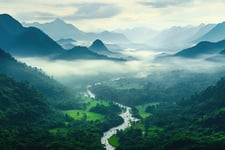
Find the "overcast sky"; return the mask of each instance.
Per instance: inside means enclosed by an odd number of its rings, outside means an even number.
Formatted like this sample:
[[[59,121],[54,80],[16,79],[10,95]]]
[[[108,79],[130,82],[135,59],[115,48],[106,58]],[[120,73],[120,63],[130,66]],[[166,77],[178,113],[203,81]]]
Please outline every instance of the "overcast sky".
[[[197,25],[201,23],[217,23],[225,21],[225,0],[105,0],[107,1],[99,0],[0,0],[0,13],[8,13],[17,19],[22,22],[48,22],[53,20],[56,18],[60,18],[69,23],[71,23],[83,30],[89,31],[108,30],[113,30],[119,28],[145,27],[156,29],[169,28],[167,27],[176,26]]]

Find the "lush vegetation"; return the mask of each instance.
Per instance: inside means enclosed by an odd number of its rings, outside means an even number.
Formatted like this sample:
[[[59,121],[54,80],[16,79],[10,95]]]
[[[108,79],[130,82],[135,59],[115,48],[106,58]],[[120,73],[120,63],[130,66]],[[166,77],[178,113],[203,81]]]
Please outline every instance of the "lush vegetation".
[[[3,73],[20,81],[26,81],[28,82],[37,88],[40,92],[44,94],[50,104],[55,107],[59,109],[71,109],[78,108],[77,101],[78,97],[77,99],[72,92],[61,84],[52,78],[46,75],[41,69],[30,67],[23,63],[19,62],[9,54],[0,49],[0,73]]]
[[[30,85],[26,83],[19,83],[4,75],[0,75],[0,122],[1,122],[0,126],[3,127],[8,127],[12,125],[26,125],[26,124],[31,122],[32,123],[37,124],[37,122],[44,122],[47,117],[51,112],[49,106],[48,106],[46,101],[43,96],[39,93]],[[38,119],[42,117],[42,120]]]
[[[142,121],[125,132],[118,133],[117,137],[119,137],[119,145],[118,150],[143,149],[166,149],[164,150],[173,149],[190,149],[194,150],[201,149],[224,149],[225,145],[225,130],[224,125],[225,111],[225,77],[216,84],[216,86],[212,86],[200,93],[195,95],[188,99],[180,101],[176,103],[162,103],[159,105],[155,105],[146,107],[146,112],[153,114],[142,120]],[[141,123],[144,126],[140,126]]]
[[[100,150],[104,148],[99,141],[104,131],[112,127],[121,123],[121,119],[114,116],[120,112],[120,108],[118,106],[104,102],[92,102],[85,100],[88,104],[84,105],[90,112],[98,114],[105,117],[101,120],[91,121],[87,119],[75,120],[68,115],[59,112],[53,109],[49,106],[47,101],[42,94],[37,91],[33,86],[25,82],[19,82],[4,75],[0,75],[0,145],[0,149],[9,150],[19,149],[24,150],[32,149],[33,150],[68,150],[72,149],[81,150]]]
[[[159,104],[160,103],[148,103],[150,104],[146,104],[135,106],[135,108],[133,108],[134,113],[136,109],[138,115],[136,115],[136,117],[141,118],[146,118],[150,116],[152,114],[148,112],[147,113],[146,108],[150,108],[147,106],[155,106]]]
[[[98,105],[107,106],[111,105],[107,102],[105,101],[98,101],[90,99],[84,98],[84,99],[80,101],[79,106],[80,104],[81,109],[66,110],[62,112],[68,115],[74,119],[77,120],[85,120],[90,121],[103,120],[104,118],[104,114],[96,113],[89,110],[94,108],[93,107],[97,106]]]
[[[83,110],[65,110],[67,111],[63,111],[63,112],[71,117],[76,120],[86,120],[90,121],[101,120],[105,117],[103,115],[96,113]]]
[[[113,146],[114,147],[118,147],[119,145],[119,141],[117,140],[119,140],[117,136],[112,136],[109,140],[109,144]]]
[[[89,110],[92,112],[99,113],[103,115],[105,115],[104,121],[101,127],[104,130],[102,131],[106,131],[113,127],[117,126],[123,123],[123,119],[122,118],[118,116],[121,111],[120,107],[114,104],[112,102],[110,106],[99,105],[99,104]]]
[[[225,91],[225,78],[223,78],[214,86],[210,86],[206,90],[199,92],[204,88],[212,84],[221,74],[213,74],[193,73],[182,71],[167,72],[166,74],[155,73],[146,78],[138,79],[124,79],[107,82],[92,88],[98,99],[107,101],[95,101],[78,97],[52,78],[46,75],[39,69],[30,67],[25,64],[19,62],[10,55],[2,50],[0,50],[0,72],[6,75],[0,73],[0,149],[12,150],[16,149],[21,150],[26,150],[30,149],[35,150],[68,150],[72,149],[81,150],[99,150],[104,149],[100,142],[103,132],[122,123],[123,119],[117,115],[122,111],[118,106],[111,102],[116,101],[133,107],[133,116],[141,118],[140,122],[133,124],[133,126],[125,131],[120,131],[117,135],[110,138],[109,142],[119,150],[180,149],[224,149],[225,145]]]
[[[132,79],[134,78],[126,79],[122,79],[115,81],[111,81],[107,83],[99,85],[93,86],[92,90],[96,95],[98,99],[113,101],[117,101],[118,102],[126,105],[133,106],[140,105],[152,102],[175,102],[179,100],[184,98],[188,98],[192,95],[202,90],[216,82],[223,73],[194,73],[186,71],[173,71],[169,72],[154,73],[146,78]]]

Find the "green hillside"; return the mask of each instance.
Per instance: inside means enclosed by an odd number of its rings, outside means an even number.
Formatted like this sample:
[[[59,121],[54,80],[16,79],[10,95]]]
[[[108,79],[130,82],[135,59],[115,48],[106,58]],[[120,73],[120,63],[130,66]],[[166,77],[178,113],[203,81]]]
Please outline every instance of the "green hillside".
[[[41,70],[37,68],[30,67],[28,66],[24,63],[19,62],[9,54],[4,51],[0,48],[0,73],[3,73],[16,79],[20,81],[26,81],[30,83],[41,92],[42,92],[47,99],[50,104],[59,109],[76,108],[77,106],[74,94],[73,94],[65,87],[52,78],[48,76]]]
[[[158,105],[152,106],[148,106],[145,111],[151,115],[143,120],[132,128],[123,133],[122,132],[117,135],[119,138],[119,145],[118,150],[143,149],[148,149],[183,150],[192,150],[205,149],[203,150],[217,149],[217,150],[225,148],[225,120],[224,122],[225,114],[225,78],[223,78],[214,86],[210,86],[205,90],[197,94],[186,100],[183,100],[176,103],[162,103]],[[144,124],[144,128],[139,128],[140,124]]]

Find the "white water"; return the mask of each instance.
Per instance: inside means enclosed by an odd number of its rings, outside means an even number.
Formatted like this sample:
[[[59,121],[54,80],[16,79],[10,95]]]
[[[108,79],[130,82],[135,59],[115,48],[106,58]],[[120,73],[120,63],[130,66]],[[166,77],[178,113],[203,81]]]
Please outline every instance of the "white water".
[[[101,137],[101,142],[104,146],[106,150],[113,150],[116,148],[112,146],[111,146],[108,141],[111,136],[112,138],[112,136],[117,134],[117,131],[121,130],[125,130],[127,128],[131,126],[131,122],[135,122],[139,120],[139,119],[132,117],[131,110],[131,108],[127,106],[122,105],[118,103],[114,103],[120,106],[122,108],[126,110],[119,115],[123,118],[124,122],[120,125],[116,127],[114,127],[109,130],[105,132],[104,133],[102,139]]]
[[[92,99],[95,99],[95,94],[90,91],[91,85],[89,85],[88,84],[86,93],[83,94],[85,95],[83,96],[88,97]]]
[[[115,150],[115,147],[111,146],[108,141],[110,137],[113,137],[111,136],[116,135],[119,130],[124,130],[129,127],[130,127],[132,122],[135,122],[140,120],[138,119],[133,117],[131,113],[131,108],[127,106],[117,103],[114,104],[118,105],[121,109],[122,107],[123,111],[119,116],[121,116],[124,121],[121,125],[114,127],[103,133],[103,135],[101,139],[101,142],[104,146],[106,150]],[[86,91],[85,96],[89,97],[90,98],[95,99],[95,94],[90,91],[90,89],[91,85],[88,85],[87,88],[87,93]],[[96,84],[100,84],[102,83],[98,83]]]

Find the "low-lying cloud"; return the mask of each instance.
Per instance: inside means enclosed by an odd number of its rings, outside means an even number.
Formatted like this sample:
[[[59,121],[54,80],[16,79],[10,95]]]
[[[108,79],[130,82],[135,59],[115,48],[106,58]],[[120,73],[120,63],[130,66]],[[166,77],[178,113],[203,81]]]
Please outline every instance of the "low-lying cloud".
[[[94,76],[111,75],[115,77],[145,77],[154,72],[164,71],[181,70],[186,70],[194,72],[212,72],[220,70],[225,67],[223,62],[211,62],[204,59],[188,59],[182,58],[168,57],[162,58],[155,60],[155,58],[158,52],[146,51],[140,51],[128,50],[123,52],[132,56],[136,56],[137,60],[121,62],[116,61],[102,60],[85,60],[63,61],[51,61],[47,59],[39,58],[17,58],[19,60],[26,63],[31,66],[40,68],[49,75],[59,80],[67,78],[73,78],[80,77],[85,78],[85,77],[89,78]]]
[[[74,76],[74,77],[79,76],[86,77],[95,76],[100,74],[125,75],[123,74],[139,75],[146,74],[147,70],[148,70],[149,66],[148,64],[144,65],[139,61],[118,62],[114,61],[102,60],[85,60],[65,61],[49,61],[48,59],[36,58],[19,58],[19,60],[25,62],[29,65],[40,68],[49,75],[54,77],[57,78],[69,77]]]

